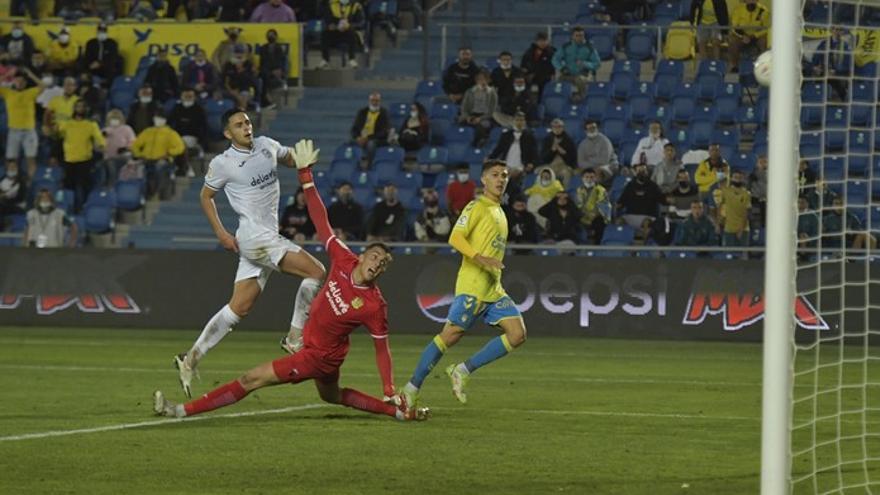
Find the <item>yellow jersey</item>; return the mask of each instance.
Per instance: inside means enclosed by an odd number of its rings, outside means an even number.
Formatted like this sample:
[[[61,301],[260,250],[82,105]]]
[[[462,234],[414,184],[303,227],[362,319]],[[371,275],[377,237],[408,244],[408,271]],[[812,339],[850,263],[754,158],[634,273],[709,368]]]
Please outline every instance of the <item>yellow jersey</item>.
[[[714,6],[713,0],[704,0],[702,7],[702,13],[701,24],[706,25],[717,24],[717,17]]]
[[[481,195],[472,201],[464,208],[453,229],[453,233],[457,231],[462,234],[477,254],[503,261],[508,233],[507,219],[499,203]],[[487,270],[464,255],[459,271],[455,289],[455,295],[465,294],[473,296],[482,302],[495,302],[507,294],[501,284],[501,269]]]
[[[56,124],[72,119],[75,105],[80,98],[76,95],[67,96],[62,94],[52,98],[48,104],[47,108],[52,111],[54,120]]]
[[[105,140],[98,126],[94,121],[82,119],[72,119],[59,124],[59,130],[63,138],[63,148],[64,160],[69,163],[85,162],[92,159],[95,147],[103,148],[105,145]]]
[[[157,127],[153,126],[146,129],[137,136],[131,147],[134,156],[150,160],[156,160],[177,156],[183,154],[186,148],[181,136],[174,130],[167,126]]]
[[[36,128],[35,107],[35,103],[38,96],[42,90],[38,87],[33,87],[22,90],[17,90],[10,88],[0,88],[0,94],[6,101],[8,120],[8,127],[11,129],[26,130],[32,130]]]

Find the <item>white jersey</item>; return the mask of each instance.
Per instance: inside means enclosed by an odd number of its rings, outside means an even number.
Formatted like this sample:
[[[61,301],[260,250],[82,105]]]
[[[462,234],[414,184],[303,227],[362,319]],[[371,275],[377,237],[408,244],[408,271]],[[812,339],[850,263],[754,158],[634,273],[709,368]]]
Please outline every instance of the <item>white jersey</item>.
[[[235,236],[240,240],[269,234],[277,236],[279,227],[278,216],[280,193],[277,171],[277,161],[287,156],[289,150],[273,139],[261,136],[256,138],[252,150],[245,151],[232,146],[211,161],[205,177],[205,186],[216,191],[224,189],[231,206],[239,216],[239,226]]]

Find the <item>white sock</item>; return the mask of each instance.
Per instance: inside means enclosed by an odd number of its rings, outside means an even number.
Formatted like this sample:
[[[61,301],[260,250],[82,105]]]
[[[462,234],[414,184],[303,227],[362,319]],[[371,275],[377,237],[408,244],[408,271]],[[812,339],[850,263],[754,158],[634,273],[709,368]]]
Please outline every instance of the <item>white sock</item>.
[[[185,408],[183,404],[181,404],[174,406],[175,416],[176,417],[181,418],[186,417],[186,413]]]
[[[411,382],[409,382],[404,386],[404,390],[407,392],[414,394],[418,393],[419,389],[419,388],[415,387]]]
[[[302,331],[308,318],[310,306],[321,287],[321,280],[313,278],[304,278],[296,294],[294,309],[291,321],[291,327],[289,336],[290,340],[297,341],[301,340],[302,336]]]
[[[470,373],[465,364],[463,363],[459,363],[456,367],[458,371],[460,371],[462,374],[469,375]]]
[[[240,317],[232,311],[228,303],[211,318],[196,341],[188,355],[190,368],[195,368],[197,362],[224,338],[240,320]]]

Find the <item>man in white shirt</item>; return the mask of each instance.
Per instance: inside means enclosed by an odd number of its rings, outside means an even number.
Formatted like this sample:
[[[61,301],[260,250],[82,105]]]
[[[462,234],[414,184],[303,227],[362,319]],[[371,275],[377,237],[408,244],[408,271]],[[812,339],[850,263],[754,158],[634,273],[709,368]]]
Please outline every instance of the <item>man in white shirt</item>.
[[[279,234],[278,209],[280,190],[277,173],[278,161],[289,167],[296,166],[290,149],[267,137],[254,137],[252,123],[243,109],[231,109],[222,115],[223,134],[230,142],[230,147],[211,161],[200,196],[201,205],[220,243],[226,250],[238,253],[240,257],[232,296],[229,302],[211,318],[190,350],[175,357],[174,363],[178,369],[181,384],[187,397],[191,397],[191,382],[200,359],[224,337],[250,310],[263,289],[272,270],[303,277],[303,281],[297,293],[289,334],[281,340],[282,347],[288,352],[295,353],[302,347],[302,332],[312,300],[320,288],[325,272],[323,265],[303,249]],[[239,216],[239,226],[234,236],[227,231],[221,221],[213,198],[219,190],[224,190],[233,209]]]
[[[649,135],[640,139],[631,159],[631,165],[634,166],[644,162],[647,165],[652,169],[660,163],[664,158],[664,147],[669,141],[663,135],[663,131],[660,122],[656,121],[652,121],[649,126]]]

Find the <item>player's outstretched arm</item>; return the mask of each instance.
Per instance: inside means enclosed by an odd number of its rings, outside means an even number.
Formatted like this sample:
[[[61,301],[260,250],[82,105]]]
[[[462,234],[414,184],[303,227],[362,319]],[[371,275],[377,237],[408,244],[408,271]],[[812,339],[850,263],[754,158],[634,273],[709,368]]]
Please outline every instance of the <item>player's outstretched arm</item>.
[[[235,237],[228,232],[223,225],[218,213],[214,199],[216,191],[208,187],[203,187],[200,194],[200,204],[211,226],[221,245],[227,250],[235,252],[239,252],[238,246]]]
[[[325,244],[329,241],[333,234],[329,221],[326,209],[315,186],[312,172],[310,166],[317,162],[320,150],[314,150],[312,141],[303,139],[298,142],[290,152],[296,165],[300,183],[303,188],[310,218],[315,226],[320,241]]]

